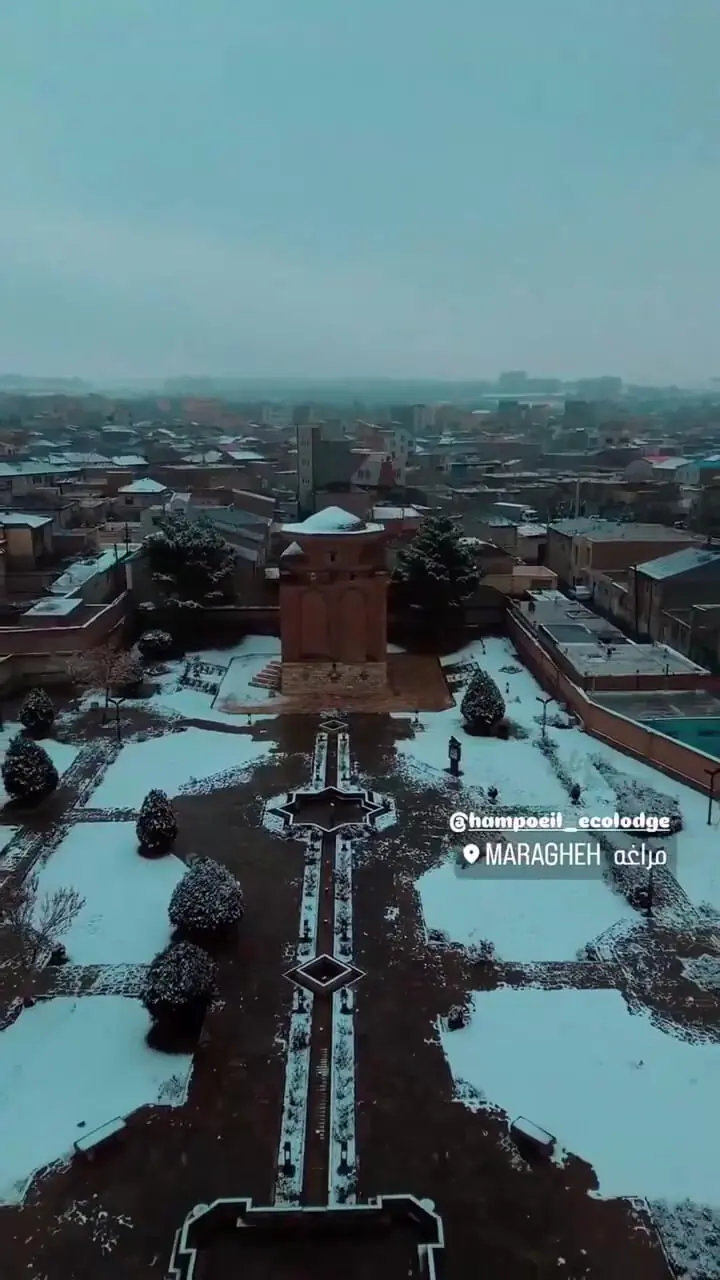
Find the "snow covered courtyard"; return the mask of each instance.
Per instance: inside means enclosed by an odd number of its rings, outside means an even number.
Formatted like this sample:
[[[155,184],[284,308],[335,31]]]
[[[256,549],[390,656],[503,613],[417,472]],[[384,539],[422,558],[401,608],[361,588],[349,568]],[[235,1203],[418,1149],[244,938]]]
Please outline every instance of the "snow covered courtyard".
[[[507,716],[529,735],[526,739],[505,741],[465,735],[460,710],[463,689],[455,691],[456,706],[444,712],[421,716],[422,730],[396,744],[401,766],[422,785],[431,778],[447,782],[447,743],[452,734],[462,741],[462,793],[468,804],[490,786],[498,788],[498,805],[570,812],[568,793],[549,760],[539,749],[544,691],[525,667],[509,640],[490,638],[483,643],[476,641],[442,660],[444,666],[474,661],[494,679],[506,700]],[[586,734],[580,727],[559,729],[549,726],[547,731],[562,769],[582,786],[582,812],[603,817],[622,807],[614,790],[595,762],[611,767],[619,777],[678,801],[685,825],[677,838],[677,880],[697,908],[707,904],[720,914],[720,864],[717,829],[707,827],[707,800],[699,793]],[[580,939],[580,946],[625,913],[622,900],[598,880],[568,885],[553,880],[554,910],[550,918],[542,893],[544,886],[537,880],[525,886],[512,882],[493,886],[492,910],[478,903],[478,924],[469,923],[465,882],[453,876],[458,907],[451,907],[452,887],[449,878],[431,873],[432,878],[420,884],[428,928],[442,929],[461,942],[471,930],[493,940],[484,922],[497,917],[498,950],[515,944],[509,933],[522,934],[534,900],[546,924],[537,923],[538,940],[557,929],[562,955],[536,954],[533,959],[569,959],[568,949],[586,926],[571,927],[570,935],[564,920],[569,910],[587,920],[588,937]],[[448,815],[462,804],[448,799]],[[558,714],[562,709],[550,703],[547,715]],[[506,959],[521,959],[520,955],[506,955]]]
[[[138,854],[135,824],[130,822],[76,823],[39,872],[38,899],[61,888],[75,888],[85,899],[85,904],[62,939],[72,964],[79,965],[147,964],[171,941],[167,912],[170,896],[187,868],[173,855],[155,859],[144,858]]]
[[[498,961],[524,963],[573,961],[587,944],[619,920],[633,921],[638,918],[623,896],[613,891],[600,877],[583,879],[502,879],[492,876],[485,881],[463,879],[453,863],[448,862],[425,873],[418,883],[426,928],[444,933],[452,943],[471,947],[485,940],[492,941]]]
[[[181,1105],[185,1100],[193,1063],[190,1055],[164,1055],[150,1050],[144,1041],[151,1022],[140,1002],[117,996],[72,998],[57,997],[28,1009],[0,1035],[0,1204],[21,1203],[34,1174],[51,1163],[72,1157],[74,1142],[117,1117],[127,1117],[145,1105]]]
[[[86,800],[86,806],[96,809],[139,809],[150,788],[159,788],[173,798],[187,790],[213,790],[213,780],[229,773],[240,772],[255,764],[272,750],[266,741],[256,741],[251,733],[226,733],[194,728],[189,728],[177,733],[124,745],[118,758],[111,764],[99,785]]]
[[[458,1031],[441,1031],[442,1043],[456,1081],[464,1081],[479,1090],[489,1106],[503,1109],[511,1120],[523,1116],[552,1134],[561,1148],[594,1166],[602,1197],[632,1196],[676,1202],[687,1200],[720,1206],[720,1167],[717,1160],[716,1092],[720,1061],[720,1044],[692,1045],[656,1029],[646,1016],[630,1014],[620,992],[596,990],[549,990],[507,988],[474,995],[471,1024]]]
[[[467,1027],[450,1032],[442,1022],[438,1032],[459,1103],[476,1107],[478,1098],[509,1121],[522,1115],[555,1136],[560,1147],[594,1167],[600,1198],[631,1197],[647,1200],[680,1275],[705,1280],[720,1278],[720,1175],[716,1162],[715,1084],[720,1068],[720,1045],[711,1038],[692,1041],[653,1024],[648,1013],[631,1011],[619,989],[575,988],[569,968],[566,988],[543,987],[539,967],[582,959],[585,947],[618,923],[640,935],[646,922],[601,875],[565,878],[465,876],[457,871],[452,854],[468,837],[447,835],[448,857],[421,875],[416,884],[425,926],[461,948],[491,942],[498,962],[534,967],[532,983],[469,993],[471,1019]],[[470,672],[455,692],[455,708],[421,718],[422,729],[395,744],[401,769],[420,788],[438,784],[447,791],[447,812],[486,807],[484,794],[491,785],[498,789],[498,806],[570,813],[568,781],[581,783],[581,812],[599,817],[623,810],[623,788],[649,789],[680,807],[684,825],[677,838],[676,880],[690,900],[685,928],[693,929],[693,907],[720,918],[720,864],[717,829],[707,826],[707,800],[704,796],[586,734],[579,726],[560,728],[552,723],[565,709],[549,703],[547,735],[553,746],[554,762],[540,749],[544,691],[522,663],[509,640],[489,639],[442,659],[445,667],[474,662],[493,677],[504,697],[507,717],[527,736],[502,741],[466,735],[459,707]],[[461,790],[452,787],[446,774],[448,741],[452,734],[462,742]],[[690,982],[700,961],[682,965]],[[710,985],[698,976],[696,1002]],[[718,959],[706,956],[702,962],[711,968]]]
[[[253,719],[266,718],[275,714],[271,698],[265,690],[250,685],[250,681],[271,662],[280,658],[280,642],[277,636],[248,635],[234,645],[220,649],[205,649],[187,654],[185,659],[161,664],[153,680],[157,690],[153,696],[136,704],[158,715],[174,718],[193,719],[238,726],[238,715],[223,709],[225,700],[260,704],[257,712],[253,711]],[[194,689],[183,684],[183,676],[189,660],[215,668],[211,680],[218,687],[215,693]],[[262,706],[267,700],[268,709],[265,713]]]

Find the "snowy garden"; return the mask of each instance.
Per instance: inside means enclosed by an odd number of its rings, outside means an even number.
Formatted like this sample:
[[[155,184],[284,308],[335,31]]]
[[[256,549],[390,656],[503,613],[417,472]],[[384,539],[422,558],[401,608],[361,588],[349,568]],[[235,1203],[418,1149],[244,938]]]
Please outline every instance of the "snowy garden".
[[[194,1051],[206,1013],[215,1009],[219,968],[247,927],[242,872],[231,874],[214,844],[179,853],[180,802],[244,786],[273,755],[273,695],[251,682],[280,656],[276,638],[250,636],[228,650],[204,650],[190,659],[169,658],[162,634],[150,635],[142,653],[145,689],[121,699],[127,725],[115,736],[113,721],[85,746],[73,743],[71,715],[54,721],[41,697],[2,730],[3,780],[8,801],[0,846],[0,877],[8,887],[27,859],[30,903],[18,900],[13,919],[37,934],[32,960],[42,962],[39,996],[22,1002],[0,1032],[0,1204],[21,1204],[34,1176],[49,1166],[74,1160],[96,1131],[114,1131],[144,1107],[182,1107],[193,1079]],[[454,948],[524,980],[502,979],[494,989],[469,991],[462,1021],[437,1018],[434,1043],[445,1056],[458,1104],[512,1120],[523,1115],[555,1136],[557,1163],[575,1156],[594,1168],[598,1198],[629,1197],[648,1203],[668,1250],[694,1280],[718,1280],[708,1263],[720,1194],[715,1168],[712,1085],[720,1060],[713,1036],[675,1036],[616,989],[575,988],[570,977],[575,966],[614,960],[615,941],[642,935],[648,922],[609,876],[462,879],[453,858],[464,837],[447,837],[434,864],[416,880],[426,948]],[[489,638],[442,658],[457,703],[450,710],[406,720],[394,745],[396,774],[410,794],[432,788],[446,797],[446,810],[500,808],[571,812],[574,794],[583,812],[600,816],[644,805],[681,815],[674,900],[658,902],[654,924],[680,938],[720,923],[720,880],[704,798],[584,734],[562,708],[550,703],[507,641]],[[273,1051],[286,1063],[284,1107],[280,1089],[270,1109],[281,1130],[277,1202],[294,1203],[302,1187],[303,1120],[308,1108],[313,995],[294,993],[289,1026],[275,1026]],[[354,993],[338,990],[333,996],[329,1121],[333,1195],[355,1195],[355,1094]],[[298,900],[283,945],[304,962],[315,954],[321,841],[307,840]],[[362,920],[354,919],[353,835],[335,842],[336,917],[329,947],[352,966],[354,937],[364,938]],[[275,846],[282,831],[269,820],[291,795],[322,791],[327,783],[328,735],[312,721],[315,755],[298,793],[279,789],[265,804],[265,828]],[[702,999],[718,990],[717,955],[683,958],[681,972]],[[334,728],[336,786],[347,789],[358,775],[352,735]],[[46,832],[41,831],[42,800],[62,790],[68,802]],[[88,688],[75,714],[99,721],[103,699]],[[567,967],[568,985],[543,986],[542,966]],[[461,778],[448,773],[449,739],[462,744]],[[268,709],[249,715],[228,710],[235,703],[264,700]],[[288,1143],[296,1156],[292,1175],[282,1173],[282,1153]],[[145,712],[142,732],[133,730],[133,711]],[[385,915],[389,933],[397,926],[392,906]],[[59,947],[58,969],[46,961]]]
[[[0,882],[3,886],[3,921],[18,939],[17,964],[0,972],[16,976],[17,990],[34,991],[39,977],[50,990],[42,999],[21,995],[0,1011],[0,1204],[22,1203],[33,1176],[47,1167],[65,1163],[120,1129],[140,1107],[183,1105],[192,1074],[192,1042],[215,993],[215,951],[241,923],[244,909],[242,889],[225,867],[203,856],[184,862],[171,851],[178,831],[171,800],[180,795],[201,795],[246,781],[256,763],[271,756],[273,744],[233,722],[234,733],[181,727],[174,722],[182,710],[159,701],[157,709],[168,721],[169,733],[116,743],[111,732],[94,743],[90,786],[79,775],[60,823],[41,836],[25,838],[25,817],[42,816],[41,802],[72,777],[72,765],[82,764],[83,747],[53,737],[55,712],[47,696],[38,692],[26,699],[18,721],[4,725],[2,778],[14,825],[0,827]],[[192,1033],[181,1043],[166,1036],[172,1052],[158,1052],[158,1031],[165,1027]],[[73,723],[67,714],[61,718],[64,737]],[[22,874],[23,858],[32,869]]]
[[[515,1117],[526,1116],[556,1137],[558,1148],[593,1165],[601,1197],[629,1196],[648,1203],[670,1254],[686,1275],[707,1280],[720,1276],[720,1179],[715,1158],[714,1082],[720,1069],[720,1046],[711,1030],[704,1039],[687,1040],[655,1026],[645,1011],[631,1010],[619,990],[543,989],[542,964],[583,964],[588,946],[620,932],[630,936],[647,925],[609,876],[484,876],[464,877],[455,864],[455,850],[472,836],[447,836],[447,858],[420,876],[417,886],[427,936],[463,948],[489,947],[497,962],[528,967],[528,984],[469,994],[468,1015],[454,1031],[442,1019],[436,1028],[461,1100]],[[445,712],[421,717],[413,736],[396,742],[399,766],[416,788],[431,783],[446,788],[448,817],[455,809],[486,811],[489,802],[519,810],[574,812],[569,788],[579,786],[581,812],[599,816],[644,809],[682,815],[682,829],[676,837],[679,900],[654,912],[656,925],[682,936],[720,924],[720,865],[716,856],[717,828],[707,826],[707,798],[585,734],[560,706],[543,704],[547,698],[507,641],[488,638],[442,660],[456,676],[456,706]],[[475,665],[490,676],[502,696],[511,731],[508,739],[467,733],[460,707]],[[718,926],[715,955],[683,964],[698,993],[716,987],[720,930]],[[452,735],[462,744],[462,776],[457,790],[448,775],[448,742]],[[543,715],[549,746],[543,745]]]

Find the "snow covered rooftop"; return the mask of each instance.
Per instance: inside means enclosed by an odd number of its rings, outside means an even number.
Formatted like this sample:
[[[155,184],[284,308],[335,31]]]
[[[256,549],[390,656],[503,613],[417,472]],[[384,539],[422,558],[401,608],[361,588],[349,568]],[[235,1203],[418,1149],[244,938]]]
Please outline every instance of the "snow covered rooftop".
[[[404,507],[382,506],[375,506],[372,511],[372,519],[378,521],[404,519],[421,519],[421,513],[415,506]]]
[[[302,522],[280,526],[283,532],[290,534],[325,534],[334,535],[342,533],[351,534],[382,531],[382,524],[369,524],[357,516],[338,507],[333,506],[324,509],[312,515]]]
[[[141,544],[131,544],[126,547],[124,543],[117,546],[110,547],[91,560],[81,560],[74,563],[48,587],[48,591],[54,595],[63,596],[69,594],[96,575],[106,572],[116,563],[122,562],[140,550]]]
[[[46,525],[52,522],[52,517],[13,511],[11,512],[0,512],[0,525],[6,525],[27,526],[33,528],[38,528]]]
[[[155,493],[168,492],[168,487],[159,482],[148,477],[144,477],[135,481],[128,485],[122,486],[119,490],[120,493]]]
[[[122,467],[131,467],[144,465],[148,465],[147,459],[139,455],[131,454],[112,457],[111,461],[113,466]]]
[[[653,579],[662,579],[675,577],[708,566],[717,566],[720,562],[720,552],[711,549],[690,547],[680,551],[639,564],[637,568],[639,572]]]
[[[41,600],[25,612],[25,617],[67,617],[83,605],[83,600],[79,597],[69,597],[62,596]]]
[[[303,554],[302,549],[297,541],[293,541],[281,554],[281,558],[291,558]]]

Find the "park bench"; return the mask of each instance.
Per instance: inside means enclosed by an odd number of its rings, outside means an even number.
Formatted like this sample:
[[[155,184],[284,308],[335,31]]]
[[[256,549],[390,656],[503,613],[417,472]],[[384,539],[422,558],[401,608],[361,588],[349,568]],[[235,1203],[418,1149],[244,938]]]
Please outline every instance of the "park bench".
[[[126,1127],[125,1119],[118,1117],[93,1130],[74,1142],[74,1149],[77,1154],[83,1156],[87,1161],[92,1161],[97,1153],[117,1137]]]
[[[510,1124],[510,1132],[519,1149],[532,1150],[533,1153],[549,1158],[553,1155],[556,1144],[556,1139],[546,1131],[524,1117],[519,1117]]]

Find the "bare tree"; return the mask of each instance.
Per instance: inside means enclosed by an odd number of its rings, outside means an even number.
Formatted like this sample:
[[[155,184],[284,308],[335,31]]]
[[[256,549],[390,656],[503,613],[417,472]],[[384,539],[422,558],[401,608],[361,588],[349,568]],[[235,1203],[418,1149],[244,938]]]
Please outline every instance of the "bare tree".
[[[132,654],[125,650],[116,649],[109,645],[103,645],[74,656],[68,664],[69,672],[74,681],[90,690],[95,690],[104,695],[102,722],[106,723],[110,704],[114,706],[118,742],[121,738],[120,719],[120,707],[129,695],[132,687],[141,681],[143,675],[142,666]]]
[[[85,904],[85,899],[75,888],[63,887],[39,897],[39,876],[35,873],[10,887],[5,887],[0,902],[0,918],[16,936],[20,962],[26,972],[32,970],[43,952],[56,946],[59,938],[67,932],[74,920]]]

